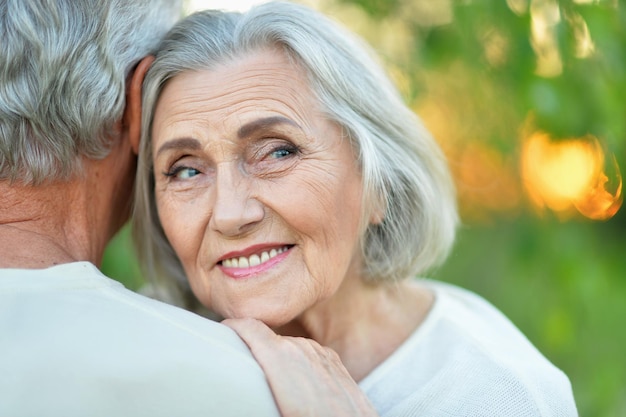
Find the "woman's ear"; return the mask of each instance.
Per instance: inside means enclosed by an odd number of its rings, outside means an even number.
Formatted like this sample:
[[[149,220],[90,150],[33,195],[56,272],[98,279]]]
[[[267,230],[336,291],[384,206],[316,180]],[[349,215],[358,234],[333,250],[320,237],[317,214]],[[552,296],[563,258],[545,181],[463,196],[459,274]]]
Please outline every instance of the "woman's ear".
[[[378,225],[382,223],[385,217],[387,207],[387,203],[382,195],[378,194],[372,199],[371,208],[372,206],[371,212],[370,210],[369,224],[374,225]]]
[[[142,102],[142,87],[143,81],[148,70],[155,59],[151,54],[142,59],[137,66],[132,74],[130,82],[127,88],[126,99],[126,107],[124,113],[124,122],[133,151],[138,155],[141,136]]]

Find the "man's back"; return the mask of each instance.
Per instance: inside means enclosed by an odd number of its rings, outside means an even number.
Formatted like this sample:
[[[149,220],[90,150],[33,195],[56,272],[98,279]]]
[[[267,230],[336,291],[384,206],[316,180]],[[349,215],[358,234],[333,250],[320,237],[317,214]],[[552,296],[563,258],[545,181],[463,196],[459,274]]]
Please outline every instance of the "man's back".
[[[194,416],[265,416],[278,415],[262,370],[253,359],[244,343],[228,328],[190,313],[136,294],[125,289],[118,283],[105,277],[90,263],[78,262],[40,270],[0,269],[0,415],[15,416]]]

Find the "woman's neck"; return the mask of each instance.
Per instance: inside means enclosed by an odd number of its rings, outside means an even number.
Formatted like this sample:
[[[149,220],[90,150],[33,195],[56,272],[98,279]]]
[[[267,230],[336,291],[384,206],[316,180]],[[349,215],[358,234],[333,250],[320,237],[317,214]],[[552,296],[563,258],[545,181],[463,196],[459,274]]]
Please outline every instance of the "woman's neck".
[[[276,330],[278,334],[312,338],[322,345],[331,348],[337,352],[355,381],[360,381],[395,351],[415,330],[424,320],[433,303],[434,296],[428,291],[410,280],[392,284],[371,285],[358,280],[358,282],[345,283],[335,296],[304,313],[296,320]]]

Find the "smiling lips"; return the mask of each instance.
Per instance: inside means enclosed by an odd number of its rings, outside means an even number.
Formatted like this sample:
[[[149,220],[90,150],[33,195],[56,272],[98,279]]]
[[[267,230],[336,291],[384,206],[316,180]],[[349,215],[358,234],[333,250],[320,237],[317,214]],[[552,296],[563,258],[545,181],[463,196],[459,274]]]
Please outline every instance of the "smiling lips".
[[[284,247],[274,248],[247,256],[234,257],[225,259],[220,262],[222,268],[228,271],[234,272],[238,271],[243,272],[245,269],[249,273],[259,272],[260,269],[266,269],[263,267],[269,267],[279,261],[283,257],[279,255],[286,253],[290,248],[290,246],[282,246]],[[275,262],[269,262],[273,260]]]

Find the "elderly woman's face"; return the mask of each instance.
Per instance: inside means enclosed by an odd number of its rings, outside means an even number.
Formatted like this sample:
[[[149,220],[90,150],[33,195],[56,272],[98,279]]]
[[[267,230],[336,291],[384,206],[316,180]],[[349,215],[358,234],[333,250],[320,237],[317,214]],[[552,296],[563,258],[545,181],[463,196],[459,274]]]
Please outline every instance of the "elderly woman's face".
[[[334,295],[344,280],[357,279],[361,263],[359,252],[362,183],[355,156],[347,138],[342,137],[341,129],[324,117],[317,101],[310,91],[303,72],[278,51],[264,50],[210,70],[182,73],[168,82],[158,102],[153,123],[153,154],[158,212],[166,235],[183,264],[194,293],[208,307],[226,317],[256,317],[276,327],[295,318],[302,312]]]

